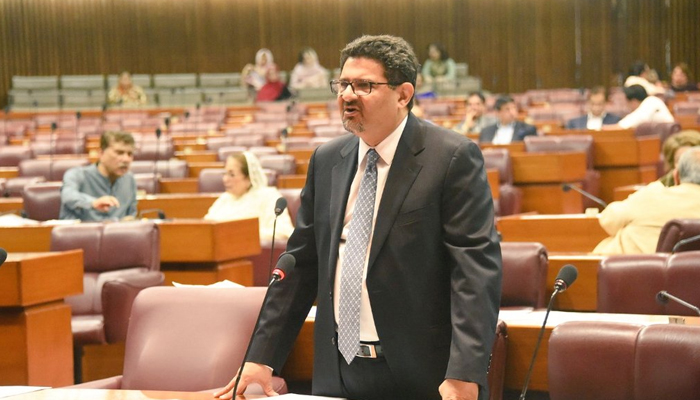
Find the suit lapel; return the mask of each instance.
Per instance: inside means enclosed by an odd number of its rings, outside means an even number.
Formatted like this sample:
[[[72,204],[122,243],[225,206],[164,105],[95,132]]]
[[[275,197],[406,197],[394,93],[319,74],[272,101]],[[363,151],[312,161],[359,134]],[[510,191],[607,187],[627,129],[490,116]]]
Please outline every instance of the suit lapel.
[[[368,270],[372,267],[376,258],[384,243],[407,194],[423,166],[416,161],[415,156],[424,149],[423,137],[425,129],[413,115],[409,113],[409,118],[397,148],[387,179],[379,207],[372,240],[368,265]]]
[[[330,269],[331,287],[334,280],[338,255],[339,242],[343,227],[343,223],[350,189],[353,178],[357,169],[357,159],[359,139],[353,136],[345,146],[340,151],[341,159],[339,163],[334,166],[332,172],[330,206],[330,225],[331,223],[330,251],[328,265]]]

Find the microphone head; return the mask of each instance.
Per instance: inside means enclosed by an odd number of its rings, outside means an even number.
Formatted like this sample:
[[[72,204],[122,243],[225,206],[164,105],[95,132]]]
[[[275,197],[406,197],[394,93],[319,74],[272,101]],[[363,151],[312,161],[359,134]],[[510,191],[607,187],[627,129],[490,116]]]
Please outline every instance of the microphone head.
[[[81,119],[82,115],[83,114],[79,111],[76,111],[76,117],[78,120]]]
[[[0,248],[0,265],[1,265],[6,261],[8,254],[6,250],[2,248]]]
[[[103,113],[107,110],[108,106],[107,102],[106,104],[105,102],[102,106],[102,111]]]
[[[155,132],[157,138],[160,138],[162,133],[161,129],[159,128],[157,128]]]
[[[6,114],[9,114],[11,109],[11,106],[9,105],[7,105],[4,110],[5,115]]]
[[[273,271],[272,275],[274,280],[280,281],[284,279],[289,272],[294,268],[296,261],[295,257],[288,253],[284,253],[279,259],[277,263],[276,267]]]
[[[563,185],[562,183],[562,190],[565,192],[567,192],[571,190],[571,186],[568,184],[564,183]]]
[[[656,300],[658,304],[663,305],[667,304],[669,300],[668,295],[669,294],[665,291],[659,291],[656,296]]]
[[[158,218],[162,220],[165,220],[166,219],[166,215],[165,214],[162,210],[158,210],[157,215],[158,213]]]
[[[190,112],[188,111],[187,110],[184,114],[185,119],[189,119],[190,115]]]
[[[287,202],[286,198],[282,197],[279,197],[276,202],[274,211],[276,216],[278,216],[285,210],[287,206]]]
[[[52,122],[51,125],[51,130],[56,130],[57,128],[57,124],[56,122]]]
[[[166,117],[164,120],[164,122],[167,128],[168,127],[170,126],[170,117]]]
[[[558,291],[562,292],[566,290],[574,283],[577,278],[578,274],[577,268],[569,263],[561,268],[555,280],[554,288]]]
[[[196,104],[196,110],[199,110],[200,109],[201,105],[198,101]]]

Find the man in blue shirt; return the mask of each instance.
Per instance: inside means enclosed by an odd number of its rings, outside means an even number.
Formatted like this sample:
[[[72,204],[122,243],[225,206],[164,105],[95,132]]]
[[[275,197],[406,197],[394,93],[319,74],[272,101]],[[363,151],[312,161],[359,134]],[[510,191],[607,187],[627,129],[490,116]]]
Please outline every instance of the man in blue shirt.
[[[137,212],[136,183],[133,175],[128,171],[132,161],[135,144],[132,134],[125,132],[104,132],[100,140],[100,156],[97,163],[86,166],[76,167],[68,170],[64,176],[61,192],[61,202],[60,219],[78,219],[85,221],[117,220],[130,216],[135,216]]]

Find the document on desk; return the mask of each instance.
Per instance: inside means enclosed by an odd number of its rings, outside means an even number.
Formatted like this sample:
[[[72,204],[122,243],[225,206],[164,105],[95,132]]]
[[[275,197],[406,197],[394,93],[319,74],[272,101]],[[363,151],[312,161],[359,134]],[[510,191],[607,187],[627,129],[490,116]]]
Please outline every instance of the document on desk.
[[[332,397],[314,396],[310,395],[290,394],[285,394],[276,397],[277,399],[300,400],[348,400],[344,398]]]
[[[4,398],[32,392],[47,389],[50,387],[34,386],[0,386],[0,398]]]

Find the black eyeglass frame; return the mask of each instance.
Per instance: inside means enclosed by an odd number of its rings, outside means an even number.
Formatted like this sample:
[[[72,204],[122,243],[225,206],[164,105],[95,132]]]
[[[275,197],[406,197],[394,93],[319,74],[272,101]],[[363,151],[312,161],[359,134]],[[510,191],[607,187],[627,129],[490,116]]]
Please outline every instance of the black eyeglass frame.
[[[330,89],[333,94],[337,96],[344,92],[347,87],[350,86],[353,93],[358,96],[365,96],[371,94],[373,85],[380,85],[397,86],[399,85],[394,83],[388,82],[374,82],[367,80],[356,80],[352,81],[340,80],[331,80],[329,83]],[[354,86],[359,83],[360,84],[368,84],[369,88],[366,92],[362,91],[362,93],[358,94]],[[346,86],[339,90],[338,86],[342,83],[346,83]]]

